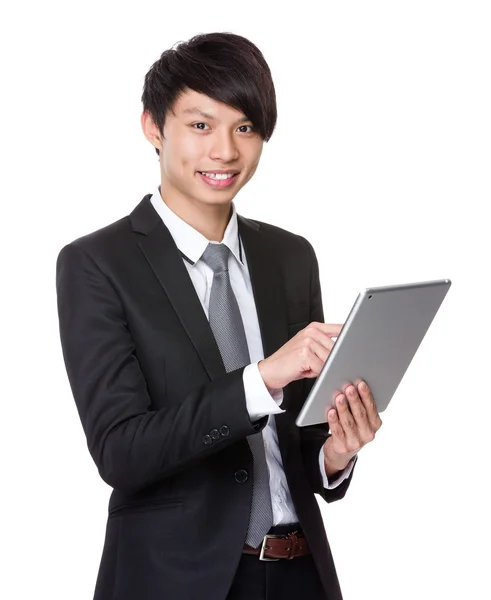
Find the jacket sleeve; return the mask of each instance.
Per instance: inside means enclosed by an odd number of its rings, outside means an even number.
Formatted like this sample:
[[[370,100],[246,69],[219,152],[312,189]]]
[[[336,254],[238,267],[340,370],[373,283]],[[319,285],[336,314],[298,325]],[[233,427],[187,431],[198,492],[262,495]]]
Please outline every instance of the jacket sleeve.
[[[319,494],[328,503],[342,499],[345,495],[351,482],[356,463],[353,467],[349,476],[338,486],[333,489],[324,488],[323,480],[319,466],[319,454],[322,446],[330,435],[328,422],[299,428],[303,455],[306,471],[315,493]],[[308,240],[302,238],[308,247],[311,267],[310,310],[310,322],[325,322],[324,317],[318,263],[314,249]],[[317,378],[303,379],[304,401],[307,397]]]
[[[267,416],[252,423],[247,412],[243,380],[243,368],[227,373],[222,377],[202,384],[167,407],[154,410],[152,405],[120,299],[111,282],[89,254],[74,244],[68,244],[59,253],[56,266],[56,287],[61,345],[69,382],[86,437],[89,450],[103,480],[112,487],[127,492],[133,492],[179,472],[246,437],[263,429],[267,422]],[[212,429],[220,429],[220,436],[214,440],[209,434]]]

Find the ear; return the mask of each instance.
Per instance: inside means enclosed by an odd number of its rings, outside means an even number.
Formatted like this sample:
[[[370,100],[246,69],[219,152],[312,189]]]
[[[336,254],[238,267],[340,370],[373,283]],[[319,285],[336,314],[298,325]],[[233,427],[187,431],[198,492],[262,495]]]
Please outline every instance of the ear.
[[[146,138],[153,146],[161,151],[162,150],[161,137],[160,133],[151,116],[147,111],[144,111],[141,116],[141,124],[143,132]]]

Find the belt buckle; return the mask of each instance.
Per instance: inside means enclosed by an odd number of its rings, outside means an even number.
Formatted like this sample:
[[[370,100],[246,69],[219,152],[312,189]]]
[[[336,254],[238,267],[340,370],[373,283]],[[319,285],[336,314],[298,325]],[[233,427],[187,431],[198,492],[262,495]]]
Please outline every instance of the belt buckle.
[[[264,561],[278,561],[281,559],[277,558],[268,558],[264,556],[264,553],[266,549],[267,538],[280,538],[280,539],[284,537],[283,535],[276,535],[268,534],[264,536],[263,541],[261,545],[261,549],[259,557],[259,560]]]

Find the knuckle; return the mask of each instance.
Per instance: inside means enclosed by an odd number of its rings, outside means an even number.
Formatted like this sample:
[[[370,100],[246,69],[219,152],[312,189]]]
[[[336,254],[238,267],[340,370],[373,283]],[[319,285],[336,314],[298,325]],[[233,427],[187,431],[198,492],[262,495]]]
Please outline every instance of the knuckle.
[[[335,427],[334,425],[333,432],[334,434],[339,437],[343,436],[344,434],[342,427],[338,425],[336,425]]]
[[[346,426],[351,429],[354,427],[354,422],[352,418],[348,416],[347,415],[345,422]]]
[[[301,346],[300,351],[300,355],[304,357],[306,357],[310,355],[310,349],[308,345],[305,344]]]

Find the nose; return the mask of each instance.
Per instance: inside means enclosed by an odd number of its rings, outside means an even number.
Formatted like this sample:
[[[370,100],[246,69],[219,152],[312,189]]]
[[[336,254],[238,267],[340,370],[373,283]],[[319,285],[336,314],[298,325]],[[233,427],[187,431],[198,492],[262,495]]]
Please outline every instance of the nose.
[[[211,141],[210,158],[216,160],[220,160],[224,162],[230,162],[237,159],[239,155],[237,144],[233,134],[231,134],[225,131],[216,131]]]

